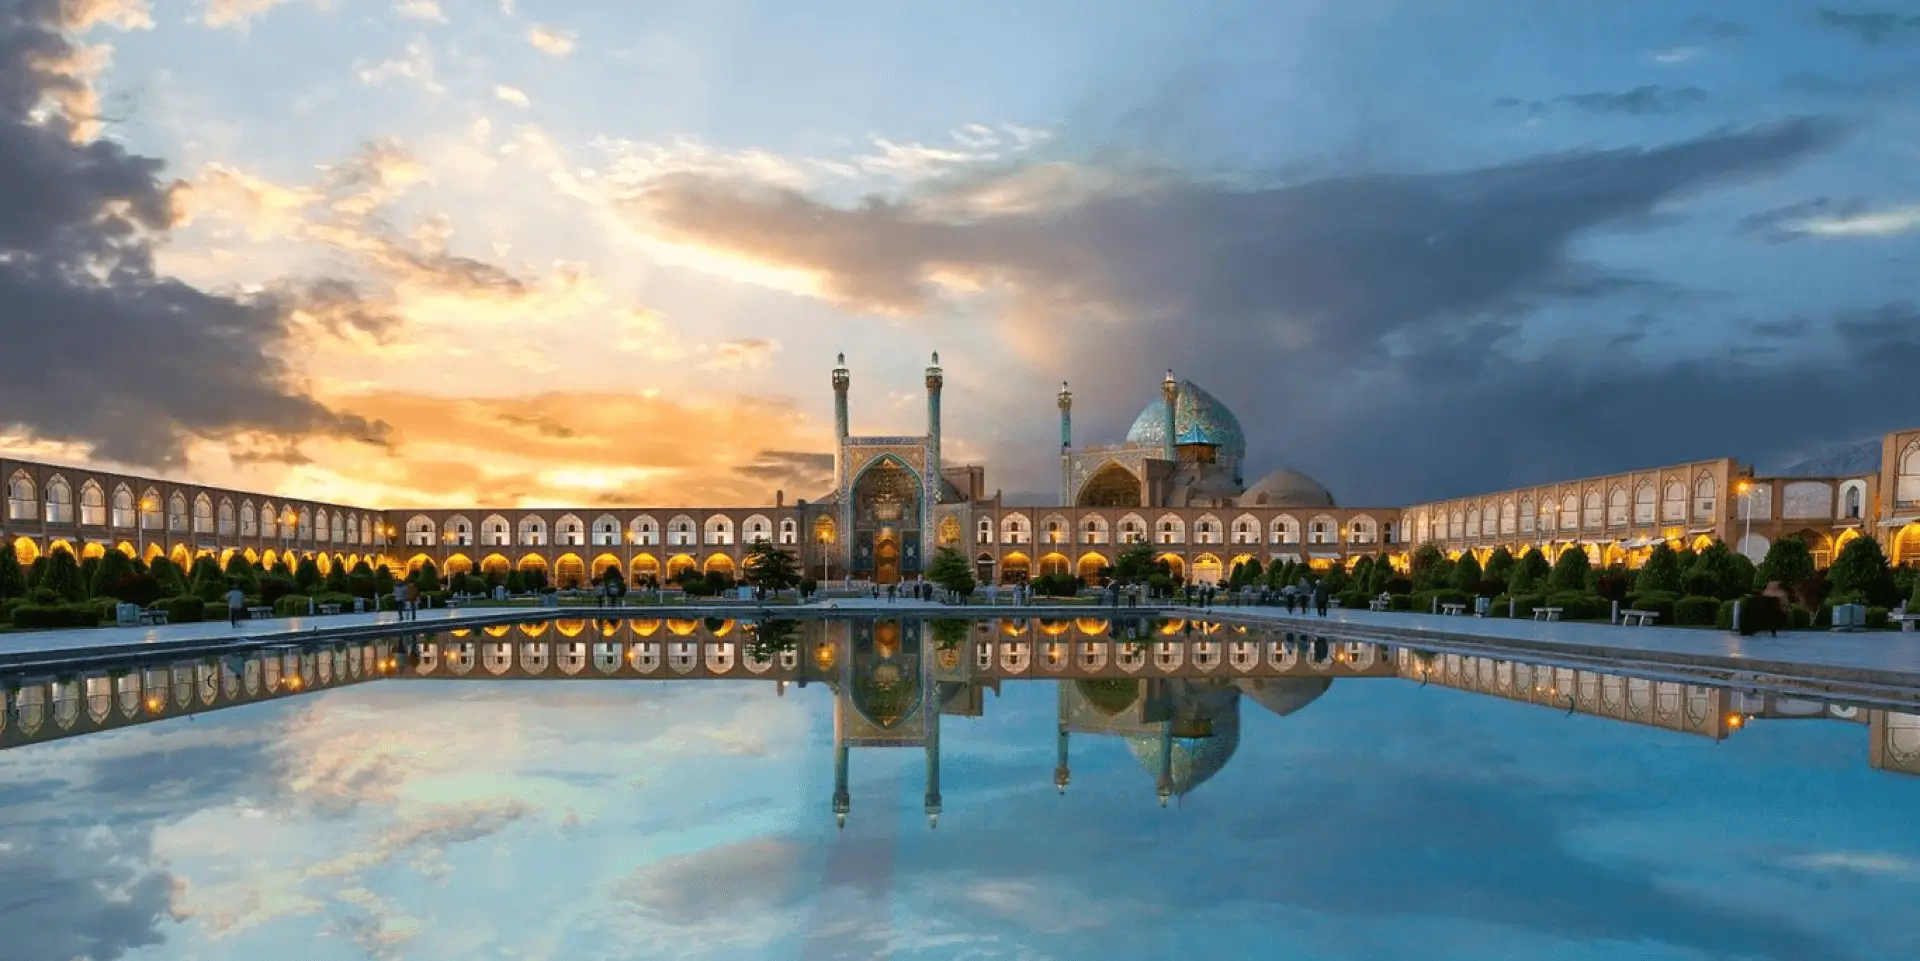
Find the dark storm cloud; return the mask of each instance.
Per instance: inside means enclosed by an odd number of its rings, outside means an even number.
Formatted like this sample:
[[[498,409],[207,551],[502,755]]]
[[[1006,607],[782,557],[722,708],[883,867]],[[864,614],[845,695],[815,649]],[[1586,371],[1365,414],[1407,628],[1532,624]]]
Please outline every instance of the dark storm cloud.
[[[1824,7],[1818,13],[1818,19],[1823,25],[1853,34],[1865,43],[1878,44],[1890,39],[1920,30],[1920,15],[1879,10],[1865,11],[1840,11]]]
[[[1516,354],[1512,341],[1535,308],[1565,304],[1652,309],[1669,325],[1704,309],[1662,288],[1574,260],[1573,245],[1597,231],[1647,223],[1667,202],[1715,186],[1784,169],[1837,143],[1845,128],[1821,119],[1796,119],[1756,128],[1723,130],[1660,147],[1575,151],[1466,171],[1409,175],[1369,174],[1257,189],[1159,178],[1136,188],[1097,189],[1065,207],[967,218],[939,217],[927,204],[872,198],[853,210],[832,207],[797,192],[694,176],[663,178],[631,200],[658,227],[687,241],[732,250],[816,273],[830,297],[851,308],[915,315],[939,309],[934,274],[962,275],[1009,291],[1015,335],[1045,345],[1087,410],[1131,413],[1167,365],[1207,385],[1254,428],[1254,471],[1288,459],[1316,474],[1348,502],[1390,503],[1619,468],[1622,450],[1649,464],[1802,443],[1839,408],[1885,419],[1920,381],[1885,361],[1909,345],[1900,331],[1881,331],[1879,351],[1854,371],[1837,355],[1802,351],[1789,370],[1713,359],[1675,362],[1664,353],[1577,341]],[[1844,406],[1771,403],[1795,393],[1768,387],[1810,373],[1857,401]],[[1702,412],[1697,431],[1654,430],[1680,410]],[[1779,416],[1771,422],[1744,414],[1752,394]]]
[[[0,11],[0,341],[0,428],[24,429],[36,437],[94,444],[100,457],[151,467],[177,466],[191,437],[224,438],[246,433],[289,435],[320,433],[371,441],[384,439],[385,425],[324,407],[292,386],[287,366],[273,353],[286,339],[286,303],[273,297],[246,300],[209,293],[155,273],[152,245],[173,225],[175,184],[161,181],[161,163],[101,140],[75,142],[71,123],[58,116],[38,122],[33,115],[51,97],[71,97],[81,82],[61,70],[76,54],[65,32],[92,20],[91,5],[70,0],[21,0]]]
[[[751,463],[737,467],[736,472],[746,477],[769,484],[804,497],[811,497],[832,487],[834,476],[834,454],[773,450],[764,450],[759,452]]]
[[[1756,213],[1743,218],[1740,224],[1740,232],[1777,243],[1805,239],[1808,233],[1801,228],[1807,221],[1818,218],[1846,218],[1858,216],[1871,208],[1866,198],[1842,198],[1820,197]]]
[[[1623,92],[1593,92],[1560,96],[1549,100],[1524,100],[1508,96],[1493,101],[1495,106],[1505,108],[1520,108],[1536,115],[1545,113],[1554,106],[1566,106],[1593,113],[1642,115],[1669,113],[1706,102],[1708,96],[1706,91],[1696,86],[1670,87],[1658,85],[1645,85]]]

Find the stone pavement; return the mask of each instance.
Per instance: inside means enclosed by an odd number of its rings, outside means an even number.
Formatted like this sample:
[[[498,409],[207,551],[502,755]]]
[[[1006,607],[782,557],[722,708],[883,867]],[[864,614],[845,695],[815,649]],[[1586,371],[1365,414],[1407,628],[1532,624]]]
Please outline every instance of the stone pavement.
[[[1281,607],[1215,607],[1206,616],[1311,628],[1317,625],[1336,634],[1340,628],[1392,634],[1396,642],[1416,647],[1424,637],[1435,642],[1470,641],[1489,646],[1507,645],[1517,649],[1558,650],[1584,655],[1774,672],[1798,667],[1822,675],[1881,675],[1885,683],[1920,684],[1920,632],[1875,631],[1867,632],[1797,631],[1747,637],[1711,628],[1628,627],[1586,622],[1560,622],[1336,609],[1326,618],[1288,613]],[[1190,617],[1203,613],[1190,608],[1179,611]]]

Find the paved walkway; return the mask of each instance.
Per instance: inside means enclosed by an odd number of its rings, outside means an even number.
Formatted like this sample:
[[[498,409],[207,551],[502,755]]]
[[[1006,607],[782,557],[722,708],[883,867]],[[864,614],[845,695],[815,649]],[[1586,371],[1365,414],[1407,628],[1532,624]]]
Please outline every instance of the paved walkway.
[[[1527,645],[1608,652],[1624,658],[1646,654],[1660,659],[1745,665],[1757,670],[1777,671],[1782,664],[1920,676],[1920,632],[1867,632],[1795,631],[1773,636],[1744,637],[1718,629],[1628,627],[1586,622],[1559,622],[1336,609],[1326,618],[1289,614],[1281,607],[1215,607],[1210,616],[1289,624],[1331,626],[1391,632],[1416,645],[1422,635],[1438,640],[1468,637],[1484,642],[1512,641]],[[1189,617],[1200,613],[1186,608]]]

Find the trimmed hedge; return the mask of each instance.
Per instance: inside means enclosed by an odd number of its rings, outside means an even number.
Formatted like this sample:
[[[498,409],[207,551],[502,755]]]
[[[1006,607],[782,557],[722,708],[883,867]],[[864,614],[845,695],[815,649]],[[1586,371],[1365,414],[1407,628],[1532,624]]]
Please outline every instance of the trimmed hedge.
[[[98,626],[100,619],[95,606],[87,602],[57,605],[21,604],[13,607],[10,614],[10,621],[15,628],[65,628]]]
[[[1472,599],[1465,591],[1450,588],[1415,592],[1411,597],[1411,610],[1418,613],[1431,613],[1436,611],[1436,600],[1439,605],[1453,604],[1470,604]]]
[[[1548,594],[1542,606],[1562,608],[1561,620],[1589,620],[1609,617],[1611,604],[1595,595],[1582,592],[1563,591]]]
[[[303,594],[287,594],[278,597],[273,603],[275,617],[285,617],[304,616],[308,614],[309,604],[313,599]]]
[[[167,612],[170,623],[184,623],[199,622],[204,619],[206,602],[197,596],[183,595],[174,597],[161,599],[148,607],[152,610],[161,610]]]
[[[1363,590],[1351,590],[1338,594],[1337,598],[1344,609],[1367,609],[1372,596]]]
[[[1672,623],[1682,626],[1707,626],[1716,624],[1724,603],[1713,597],[1688,596],[1681,598],[1672,604],[1673,612]],[[1730,609],[1728,615],[1730,622]]]
[[[1658,616],[1656,624],[1669,625],[1677,623],[1676,607],[1679,596],[1671,592],[1654,590],[1631,595],[1622,604],[1622,610],[1630,609],[1655,612]]]

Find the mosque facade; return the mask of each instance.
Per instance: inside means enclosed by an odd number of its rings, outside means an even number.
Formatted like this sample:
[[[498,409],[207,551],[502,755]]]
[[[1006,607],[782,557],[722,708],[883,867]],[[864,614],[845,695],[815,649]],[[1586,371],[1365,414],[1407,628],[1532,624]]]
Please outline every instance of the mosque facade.
[[[1757,559],[1778,538],[1798,534],[1825,564],[1853,537],[1877,536],[1894,563],[1920,567],[1920,428],[1884,435],[1878,470],[1828,477],[1764,477],[1732,457],[1663,466],[1407,506],[1343,507],[1326,487],[1299,470],[1284,467],[1247,482],[1248,440],[1236,415],[1206,389],[1169,371],[1119,443],[1075,446],[1071,391],[1059,392],[1058,492],[1052,503],[1019,505],[988,489],[985,466],[944,463],[941,428],[944,375],[936,353],[925,370],[926,432],[907,436],[854,434],[850,420],[851,373],[842,357],[833,370],[836,484],[826,496],[756,507],[513,508],[482,505],[387,508],[331,503],[27,460],[0,459],[6,494],[0,537],[24,563],[55,549],[93,557],[110,550],[187,565],[200,556],[314,560],[323,569],[365,561],[413,569],[431,561],[442,573],[540,570],[555,584],[587,583],[617,569],[635,583],[670,581],[685,569],[737,573],[755,541],[765,540],[793,552],[808,575],[824,581],[895,583],[920,578],[937,549],[950,547],[969,559],[983,585],[1014,583],[1049,573],[1095,582],[1130,547],[1149,546],[1179,580],[1200,584],[1220,582],[1242,563],[1302,562],[1322,569],[1380,555],[1403,567],[1413,546],[1432,542],[1451,554],[1489,555],[1497,549],[1587,550],[1596,564],[1640,563],[1656,543],[1687,545],[1718,539]]]

